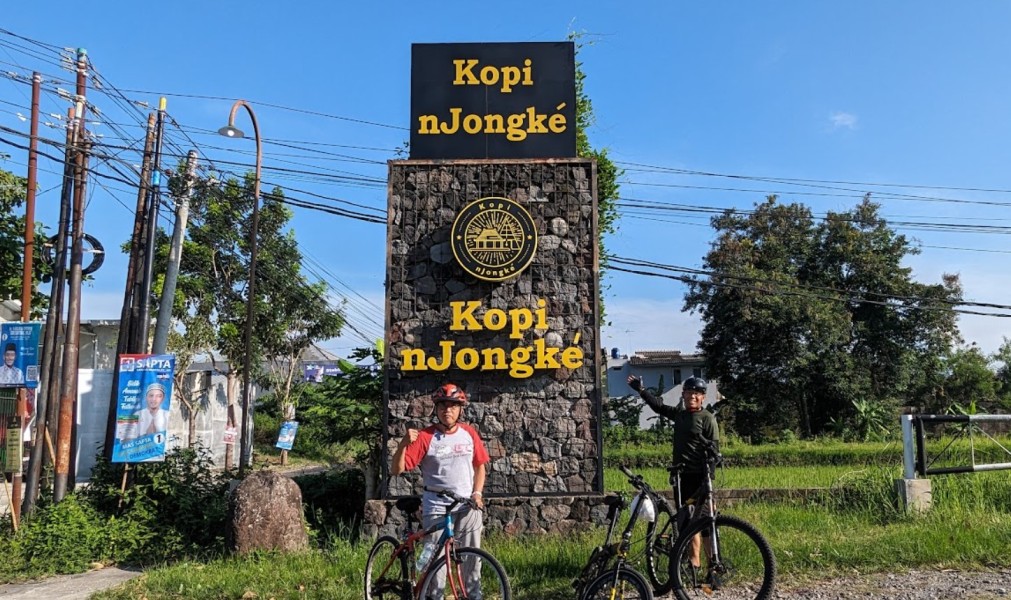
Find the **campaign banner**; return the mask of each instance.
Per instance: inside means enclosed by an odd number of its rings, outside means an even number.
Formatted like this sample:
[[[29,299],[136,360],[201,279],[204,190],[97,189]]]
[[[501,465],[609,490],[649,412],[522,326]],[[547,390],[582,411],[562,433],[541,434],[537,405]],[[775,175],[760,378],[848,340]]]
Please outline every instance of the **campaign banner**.
[[[342,376],[342,372],[337,364],[305,364],[303,367],[304,377],[304,381],[309,382],[314,382],[318,383],[322,382],[324,377]]]
[[[299,424],[297,421],[284,421],[280,429],[278,439],[275,445],[278,448],[291,451]]]
[[[152,462],[163,461],[165,457],[171,401],[175,357],[171,355],[119,355],[119,378],[117,384],[117,410],[116,431],[111,462]]]
[[[0,347],[3,351],[3,362],[0,366],[0,387],[25,387],[34,389],[38,386],[39,372],[39,340],[41,328],[41,322],[5,322],[0,325]]]

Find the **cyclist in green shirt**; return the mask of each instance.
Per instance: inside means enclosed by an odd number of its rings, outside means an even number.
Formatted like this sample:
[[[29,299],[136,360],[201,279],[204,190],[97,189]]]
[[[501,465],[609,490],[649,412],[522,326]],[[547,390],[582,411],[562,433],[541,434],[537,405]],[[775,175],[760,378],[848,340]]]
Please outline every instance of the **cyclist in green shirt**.
[[[714,415],[702,407],[708,383],[700,377],[689,377],[682,386],[683,406],[664,405],[663,400],[644,387],[641,378],[629,375],[627,382],[656,414],[669,419],[673,422],[674,429],[672,465],[683,464],[684,468],[680,477],[680,497],[684,502],[703,486],[705,453],[703,445],[705,439],[719,446],[719,429]],[[693,542],[693,566],[699,566],[700,539],[696,538]],[[705,498],[701,498],[702,507],[709,506]]]

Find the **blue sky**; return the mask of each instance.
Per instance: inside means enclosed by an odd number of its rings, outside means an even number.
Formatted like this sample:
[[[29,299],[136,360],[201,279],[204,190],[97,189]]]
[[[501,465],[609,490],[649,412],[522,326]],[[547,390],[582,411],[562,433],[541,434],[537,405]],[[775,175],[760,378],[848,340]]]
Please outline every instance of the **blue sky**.
[[[968,300],[1004,304],[1011,285],[1003,226],[1011,225],[1011,76],[1011,6],[1005,3],[875,2],[628,2],[388,3],[177,1],[155,10],[98,0],[72,12],[51,2],[24,2],[5,7],[1,28],[32,41],[0,33],[0,126],[26,132],[30,88],[18,77],[39,69],[47,80],[73,78],[53,62],[54,51],[31,42],[86,49],[101,78],[128,99],[157,106],[159,94],[167,94],[172,146],[184,152],[194,145],[220,168],[242,171],[253,162],[252,141],[227,140],[213,134],[226,120],[232,99],[244,98],[253,104],[264,140],[264,182],[286,188],[291,196],[378,214],[386,206],[386,164],[409,137],[410,44],[415,42],[558,41],[570,31],[586,32],[580,55],[597,118],[590,140],[626,169],[621,189],[624,198],[694,206],[748,208],[774,191],[785,201],[807,203],[816,214],[852,207],[863,193],[871,191],[888,219],[915,224],[899,230],[923,244],[923,253],[906,261],[919,281],[934,283],[946,272],[960,273]],[[386,227],[297,208],[293,228],[313,270],[349,300],[349,316],[366,336],[381,334]],[[602,330],[602,344],[623,349],[694,349],[701,322],[681,311],[684,287],[676,281],[613,273],[605,278],[610,325]],[[615,255],[690,268],[699,268],[712,236],[706,213],[623,210],[618,233],[607,241]],[[130,234],[134,193],[123,184],[107,180],[92,186],[85,228],[113,250]],[[118,318],[126,258],[113,254],[88,288],[83,303],[84,318]],[[103,110],[105,123],[90,128],[110,145],[126,145],[140,139],[145,110],[126,108],[110,94],[90,91],[89,99]],[[1010,319],[964,315],[959,322],[965,339],[993,352],[1011,332]],[[58,198],[53,162],[40,162],[39,218],[54,223]],[[0,167],[24,175],[24,153],[0,141],[0,152],[11,155]],[[364,341],[351,332],[324,345],[341,354]],[[42,112],[65,114],[67,103],[47,93]],[[43,126],[41,136],[63,140],[60,130]],[[252,131],[241,112],[236,125]],[[24,141],[5,131],[0,139]],[[136,162],[135,151],[118,155]]]

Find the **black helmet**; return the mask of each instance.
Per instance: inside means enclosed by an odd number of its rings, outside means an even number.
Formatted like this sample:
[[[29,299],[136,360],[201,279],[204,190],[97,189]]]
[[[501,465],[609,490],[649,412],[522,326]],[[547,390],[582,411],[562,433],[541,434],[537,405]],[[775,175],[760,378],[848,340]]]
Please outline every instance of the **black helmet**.
[[[690,391],[706,392],[707,388],[707,382],[703,379],[699,377],[690,377],[683,383],[683,390]]]

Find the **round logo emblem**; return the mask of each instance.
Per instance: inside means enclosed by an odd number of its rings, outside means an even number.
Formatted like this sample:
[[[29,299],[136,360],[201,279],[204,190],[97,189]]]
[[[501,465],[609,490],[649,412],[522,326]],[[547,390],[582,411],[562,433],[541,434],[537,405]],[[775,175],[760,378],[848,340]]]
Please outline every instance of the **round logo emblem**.
[[[456,261],[471,275],[486,281],[502,281],[518,274],[529,265],[535,253],[537,244],[537,233],[532,217],[521,205],[507,198],[489,197],[474,201],[462,209],[452,225],[451,244]]]

